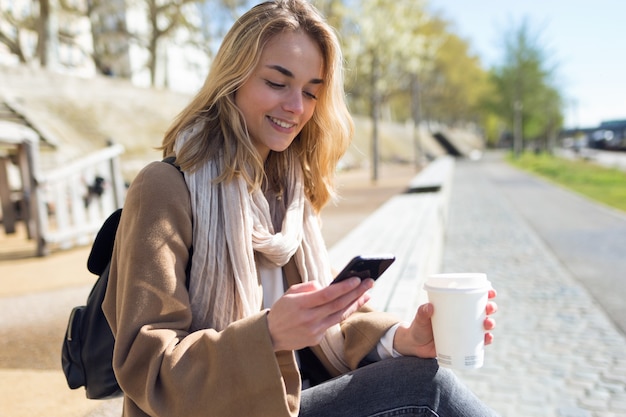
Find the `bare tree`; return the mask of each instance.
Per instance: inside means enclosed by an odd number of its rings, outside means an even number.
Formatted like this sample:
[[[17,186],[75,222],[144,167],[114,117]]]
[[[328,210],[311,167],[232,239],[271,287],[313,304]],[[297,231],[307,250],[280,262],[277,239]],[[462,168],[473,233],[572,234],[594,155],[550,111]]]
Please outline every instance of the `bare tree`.
[[[75,19],[82,17],[84,13],[76,3],[63,0],[39,0],[29,3],[12,4],[8,7],[0,9],[0,15],[5,24],[0,26],[0,41],[7,46],[12,54],[16,55],[22,64],[37,59],[42,67],[47,67],[58,62],[58,48],[59,43],[70,45],[74,48],[80,47],[76,40],[81,34]],[[36,47],[32,51],[23,46],[25,38],[30,36],[36,40]],[[89,51],[84,51],[80,48],[85,55]]]
[[[16,56],[21,63],[26,63],[28,59],[28,55],[24,50],[21,44],[21,36],[24,31],[34,31],[35,27],[35,17],[31,14],[21,16],[12,8],[2,9],[0,11],[0,18],[4,23],[4,25],[0,25],[0,42],[6,46],[12,54]]]
[[[145,35],[135,32],[132,38],[147,50],[148,54],[147,66],[150,74],[150,81],[152,86],[156,86],[156,76],[159,53],[159,46],[162,41],[168,38],[173,38],[177,30],[182,29],[187,32],[189,39],[200,30],[197,24],[189,18],[198,15],[190,12],[190,6],[198,6],[201,0],[172,0],[168,1],[150,0],[141,0],[135,3],[145,9],[148,26],[148,30]]]

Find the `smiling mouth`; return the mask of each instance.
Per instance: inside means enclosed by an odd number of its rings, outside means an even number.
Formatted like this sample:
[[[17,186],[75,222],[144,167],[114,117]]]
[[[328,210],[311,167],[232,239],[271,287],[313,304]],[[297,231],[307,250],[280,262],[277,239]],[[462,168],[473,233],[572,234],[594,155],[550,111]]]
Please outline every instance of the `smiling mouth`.
[[[294,123],[290,123],[283,121],[280,120],[270,116],[268,116],[269,120],[275,124],[282,128],[288,129],[294,127],[295,125]]]

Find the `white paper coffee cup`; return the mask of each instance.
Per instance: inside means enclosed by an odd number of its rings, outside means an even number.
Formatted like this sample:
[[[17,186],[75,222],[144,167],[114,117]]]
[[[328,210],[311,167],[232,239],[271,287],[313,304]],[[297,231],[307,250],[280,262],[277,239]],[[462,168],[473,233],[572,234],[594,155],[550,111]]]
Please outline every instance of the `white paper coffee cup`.
[[[482,367],[484,362],[484,321],[486,314],[485,310],[488,299],[488,292],[492,287],[485,273],[451,273],[431,275],[424,285],[429,301],[434,307],[432,323],[438,362],[440,366],[458,369],[472,369]]]

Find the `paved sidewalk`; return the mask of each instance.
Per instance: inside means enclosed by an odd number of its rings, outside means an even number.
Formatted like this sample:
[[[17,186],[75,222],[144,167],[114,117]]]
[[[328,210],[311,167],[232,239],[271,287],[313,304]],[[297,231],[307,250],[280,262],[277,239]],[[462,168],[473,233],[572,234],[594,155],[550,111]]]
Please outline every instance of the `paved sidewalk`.
[[[487,349],[485,366],[481,370],[457,372],[482,399],[505,417],[626,417],[626,337],[619,331],[585,289],[570,274],[492,180],[500,173],[513,169],[490,157],[478,162],[458,161],[452,191],[445,249],[442,270],[448,272],[469,271],[486,272],[498,292],[497,302],[500,308],[496,316],[498,326],[494,333],[497,340]],[[530,198],[526,203],[534,204]]]

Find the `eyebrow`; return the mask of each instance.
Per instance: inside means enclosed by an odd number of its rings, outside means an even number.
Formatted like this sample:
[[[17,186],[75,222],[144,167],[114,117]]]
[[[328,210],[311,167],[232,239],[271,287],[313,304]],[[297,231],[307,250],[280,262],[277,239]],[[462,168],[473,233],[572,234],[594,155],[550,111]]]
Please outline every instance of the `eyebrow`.
[[[289,70],[279,65],[267,65],[268,68],[275,70],[286,76],[290,78],[295,78],[294,74]],[[309,81],[309,83],[314,84],[322,84],[323,80],[318,78],[314,78]]]

